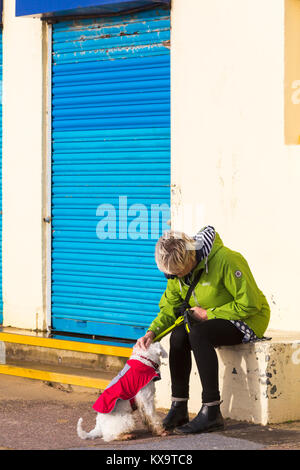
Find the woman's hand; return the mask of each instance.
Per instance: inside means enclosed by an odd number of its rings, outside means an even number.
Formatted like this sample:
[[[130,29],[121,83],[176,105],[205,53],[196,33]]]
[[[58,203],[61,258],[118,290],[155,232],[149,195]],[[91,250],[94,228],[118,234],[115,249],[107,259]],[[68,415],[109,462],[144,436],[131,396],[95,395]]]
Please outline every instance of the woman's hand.
[[[204,309],[200,307],[194,307],[190,309],[194,312],[193,313],[194,317],[199,319],[203,321],[208,320],[207,313],[208,312]]]
[[[145,335],[137,340],[136,345],[137,346],[142,349],[144,350],[148,349],[152,342],[155,337],[155,335],[152,331],[148,331]]]

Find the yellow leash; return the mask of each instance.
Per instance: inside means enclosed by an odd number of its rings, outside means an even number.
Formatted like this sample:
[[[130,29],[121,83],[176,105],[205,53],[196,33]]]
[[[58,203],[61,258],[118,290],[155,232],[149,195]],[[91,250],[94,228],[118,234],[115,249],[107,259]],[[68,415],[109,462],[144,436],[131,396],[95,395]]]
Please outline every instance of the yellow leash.
[[[164,331],[154,338],[153,343],[159,341],[165,336],[170,333],[173,329],[183,323],[184,319],[184,318],[183,314],[182,316],[178,317],[173,325]]]

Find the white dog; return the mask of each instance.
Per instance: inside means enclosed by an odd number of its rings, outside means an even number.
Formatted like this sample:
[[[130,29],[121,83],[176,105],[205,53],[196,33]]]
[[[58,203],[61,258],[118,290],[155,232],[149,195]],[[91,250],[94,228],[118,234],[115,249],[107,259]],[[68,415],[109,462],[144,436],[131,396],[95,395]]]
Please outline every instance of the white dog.
[[[100,396],[93,407],[98,413],[96,419],[96,427],[91,431],[87,433],[82,428],[82,418],[79,419],[77,426],[77,433],[80,438],[84,439],[100,437],[107,442],[118,439],[125,439],[133,436],[128,435],[135,429],[136,425],[132,411],[137,409],[148,428],[155,434],[163,434],[163,429],[159,418],[156,413],[154,400],[155,392],[155,386],[154,381],[160,379],[159,368],[161,363],[160,358],[164,358],[168,355],[159,342],[151,344],[147,350],[143,350],[136,346],[133,349],[133,353],[120,373],[112,381]]]

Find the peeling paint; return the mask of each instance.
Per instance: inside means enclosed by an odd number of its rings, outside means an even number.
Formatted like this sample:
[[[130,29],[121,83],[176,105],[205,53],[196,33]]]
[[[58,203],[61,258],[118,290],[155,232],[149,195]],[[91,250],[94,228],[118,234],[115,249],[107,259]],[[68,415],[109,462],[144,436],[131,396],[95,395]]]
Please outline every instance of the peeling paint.
[[[136,36],[140,33],[137,31],[136,31],[132,33],[124,32],[120,32],[119,36]]]
[[[272,385],[274,386],[270,389],[270,394],[272,394],[272,395],[276,393],[277,389],[276,385]]]

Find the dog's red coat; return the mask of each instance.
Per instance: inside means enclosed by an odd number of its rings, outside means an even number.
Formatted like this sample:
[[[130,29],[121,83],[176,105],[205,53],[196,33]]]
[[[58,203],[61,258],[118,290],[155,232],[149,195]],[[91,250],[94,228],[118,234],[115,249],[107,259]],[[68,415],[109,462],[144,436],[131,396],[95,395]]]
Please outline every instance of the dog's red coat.
[[[134,398],[140,390],[146,386],[151,380],[160,380],[160,374],[154,367],[146,365],[138,360],[133,359],[129,359],[121,372],[115,377],[93,405],[94,410],[101,413],[110,413],[115,407],[117,400],[130,400],[132,407],[134,407]]]

